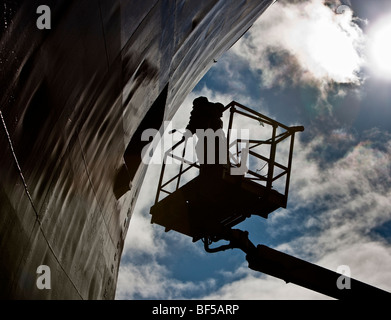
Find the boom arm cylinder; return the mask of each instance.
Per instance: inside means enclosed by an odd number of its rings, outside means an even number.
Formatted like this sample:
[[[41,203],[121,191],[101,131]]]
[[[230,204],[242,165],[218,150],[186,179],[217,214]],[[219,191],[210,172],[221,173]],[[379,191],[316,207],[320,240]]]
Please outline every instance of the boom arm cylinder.
[[[345,277],[344,281],[350,281],[350,289],[346,288],[339,288],[337,284],[341,274],[335,272],[270,248],[263,245],[258,245],[255,250],[248,251],[246,258],[249,263],[249,268],[281,279],[288,283],[290,282],[295,284],[337,299],[379,299],[391,298],[391,294],[380,289],[354,279]]]

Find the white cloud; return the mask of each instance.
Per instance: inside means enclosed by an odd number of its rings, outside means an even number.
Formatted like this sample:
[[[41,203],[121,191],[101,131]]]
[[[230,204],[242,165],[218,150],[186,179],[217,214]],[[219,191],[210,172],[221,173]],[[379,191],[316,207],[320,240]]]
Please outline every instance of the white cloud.
[[[198,294],[203,291],[215,285],[215,281],[212,279],[196,282],[189,281],[185,282],[175,279],[175,275],[163,264],[158,261],[163,258],[168,257],[178,252],[191,251],[195,257],[200,254],[200,249],[192,244],[191,239],[183,236],[174,232],[165,233],[163,227],[156,225],[151,225],[150,220],[149,209],[153,203],[155,194],[150,192],[151,186],[157,185],[156,172],[157,166],[153,166],[146,176],[146,180],[140,192],[140,196],[130,223],[122,257],[122,261],[119,272],[116,295],[116,299],[120,300],[127,299],[181,299],[190,293]],[[176,244],[175,247],[169,247],[168,241]]]
[[[338,265],[349,265],[355,278],[386,289],[391,291],[391,284],[388,267],[391,262],[391,249],[382,236],[372,234],[373,230],[385,223],[391,221],[391,178],[390,153],[389,142],[383,145],[389,147],[381,151],[367,141],[358,143],[355,147],[342,158],[323,170],[315,163],[307,160],[312,148],[316,148],[316,144],[324,144],[324,138],[314,139],[306,148],[298,142],[295,156],[294,171],[292,175],[291,194],[291,202],[294,206],[290,210],[271,219],[270,229],[275,233],[284,232],[292,219],[292,214],[299,214],[304,209],[308,216],[301,214],[301,236],[288,243],[281,245],[279,249],[291,254],[306,258],[311,257],[318,264],[335,270]],[[280,230],[279,225],[284,226]]]
[[[336,272],[340,266],[345,265],[349,266],[351,273],[351,277],[358,280],[385,290],[391,291],[391,284],[390,280],[391,272],[388,267],[391,262],[391,251],[387,246],[382,243],[369,240],[347,246],[342,246],[336,250],[325,255],[320,259],[314,262],[318,265],[329,269]],[[282,280],[268,276],[259,274],[247,269],[247,275],[239,280],[230,282],[211,294],[205,297],[205,299],[240,300],[327,300],[332,298],[324,295],[290,283],[286,283]]]
[[[150,217],[144,215],[137,210],[135,214],[132,216],[128,231],[129,237],[126,238],[125,242],[124,251],[124,255],[138,252],[147,253],[153,256],[161,254],[164,254],[165,249],[165,242],[160,242],[158,236],[159,236],[153,228],[151,228]]]
[[[286,283],[282,280],[265,275],[262,275],[246,268],[246,276],[238,280],[230,282],[225,285],[215,292],[203,298],[205,299],[220,300],[313,300],[320,299],[324,300],[331,299],[328,297],[323,295],[290,283]]]
[[[324,92],[331,82],[360,84],[359,71],[363,64],[362,49],[364,39],[363,32],[355,22],[351,11],[347,11],[343,14],[336,14],[334,10],[326,5],[320,0],[311,0],[298,3],[284,2],[277,2],[256,22],[247,35],[243,38],[232,48],[232,52],[249,62],[251,69],[262,71],[262,86],[269,88],[276,85],[284,85],[288,83],[305,83],[316,84]]]
[[[214,287],[215,283],[213,279],[211,279],[199,282],[183,282],[172,277],[171,273],[165,266],[161,265],[154,260],[139,265],[129,263],[121,267],[118,279],[118,285],[116,295],[116,299],[122,300],[129,299],[183,299],[183,293],[187,294],[192,293],[197,294],[210,287]]]
[[[351,277],[366,283],[380,288],[384,290],[391,291],[391,271],[389,267],[391,260],[391,251],[388,245],[379,241],[375,241],[365,238],[358,242],[341,245],[337,250],[322,257],[317,263],[332,270],[337,270],[338,266],[342,265],[346,265],[350,267]]]

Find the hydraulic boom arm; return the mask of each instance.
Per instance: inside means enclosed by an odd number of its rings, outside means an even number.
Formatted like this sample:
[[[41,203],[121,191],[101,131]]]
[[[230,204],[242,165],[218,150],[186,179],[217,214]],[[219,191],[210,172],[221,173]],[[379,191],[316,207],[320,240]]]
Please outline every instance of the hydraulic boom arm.
[[[249,263],[249,268],[281,279],[323,294],[338,299],[391,299],[390,293],[357,280],[353,279],[319,266],[278,251],[263,245],[255,246],[248,238],[248,232],[237,229],[228,230],[220,239],[204,239],[205,249],[208,252],[215,252],[234,248],[238,248],[246,253],[246,259]],[[214,241],[223,239],[231,242],[218,248],[210,248],[209,245]],[[341,281],[341,277],[344,277],[343,282],[350,284],[350,288],[339,288],[337,284]]]

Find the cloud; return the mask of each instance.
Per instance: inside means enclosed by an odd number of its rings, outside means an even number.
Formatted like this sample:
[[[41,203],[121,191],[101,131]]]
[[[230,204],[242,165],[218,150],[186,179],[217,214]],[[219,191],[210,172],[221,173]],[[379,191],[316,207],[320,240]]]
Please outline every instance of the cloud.
[[[151,217],[149,213],[151,207],[154,203],[158,181],[161,169],[161,165],[151,164],[148,169],[136,203],[128,230],[121,261],[118,278],[116,295],[116,299],[120,300],[129,299],[183,299],[190,294],[199,294],[205,290],[214,286],[215,282],[213,279],[207,279],[199,282],[183,281],[176,279],[174,274],[167,267],[163,261],[179,252],[187,251],[192,253],[194,257],[201,253],[200,249],[193,244],[190,238],[186,237],[174,232],[170,232],[166,233],[163,227],[155,224],[151,224]]]
[[[330,110],[332,107],[328,100],[329,93],[336,95],[341,94],[342,87],[335,89],[335,84],[352,86],[362,84],[361,70],[364,64],[363,48],[365,39],[363,32],[357,23],[358,18],[354,18],[350,10],[340,14],[336,14],[336,6],[326,5],[320,0],[293,1],[276,2],[253,26],[249,31],[231,50],[229,54],[232,61],[238,60],[247,61],[252,71],[260,74],[260,84],[261,88],[283,87],[295,85],[316,87],[319,93],[316,107]],[[225,65],[224,70],[230,69]],[[243,62],[236,62],[237,66]]]
[[[388,266],[391,261],[391,249],[383,234],[374,231],[391,220],[391,182],[390,147],[391,139],[383,144],[382,148],[368,140],[357,141],[355,146],[340,159],[330,164],[327,168],[323,168],[316,162],[311,159],[310,155],[317,144],[323,145],[325,137],[320,137],[307,146],[297,143],[290,192],[290,206],[287,211],[274,216],[271,220],[269,229],[274,235],[289,231],[289,226],[293,224],[298,236],[290,242],[281,244],[280,249],[292,254],[314,261],[321,265],[334,269],[339,265],[349,265],[352,269],[352,276],[358,279],[386,289],[391,291],[391,283],[389,275]],[[368,137],[373,137],[372,132]],[[379,259],[384,261],[379,264]]]
[[[160,236],[152,227],[151,229],[150,219],[147,215],[140,213],[140,206],[135,208],[137,213],[132,216],[128,231],[131,236],[127,237],[125,241],[124,251],[124,255],[130,254],[141,253],[139,252],[146,253],[152,256],[157,256],[160,254],[164,254],[165,249],[166,251],[165,243],[158,241]]]
[[[286,284],[283,280],[278,279],[268,276],[261,276],[257,274],[249,271],[247,276],[239,280],[226,284],[217,291],[205,297],[206,300],[212,299],[213,300],[314,300],[321,299],[325,300],[329,299],[328,297],[304,288],[302,288],[290,283]]]
[[[354,199],[360,203],[364,200],[375,209],[372,205],[370,199],[376,196],[383,196],[385,201],[390,191],[391,179],[390,174],[391,170],[390,163],[390,141],[384,142],[381,149],[374,143],[376,135],[369,134],[368,139],[362,139],[363,137],[354,137],[345,134],[345,138],[339,137],[336,142],[333,137],[318,136],[308,144],[302,144],[299,140],[296,145],[294,162],[294,166],[292,174],[292,190],[291,195],[293,196],[298,209],[302,206],[307,206],[317,199],[316,203],[328,204],[328,208],[343,204],[347,206],[352,204]],[[340,159],[328,163],[328,166],[321,165],[314,151],[318,151],[327,146],[331,140],[335,143],[339,143],[343,144],[342,139],[349,140],[350,147]],[[380,198],[373,199],[377,205],[384,203]],[[349,211],[354,210],[352,206]],[[387,199],[386,205],[389,203]]]
[[[296,3],[288,2],[284,3],[278,2],[259,19],[250,30],[248,35],[241,39],[237,45],[233,48],[233,52],[249,61],[252,68],[262,70],[263,74],[264,85],[269,87],[278,84],[282,84],[289,79],[294,82],[333,81],[339,83],[360,83],[358,74],[363,62],[361,51],[364,39],[363,32],[355,22],[351,11],[341,14],[336,14],[334,10],[319,0],[313,0]]]
[[[170,271],[164,266],[153,260],[140,266],[135,264],[129,263],[122,266],[119,274],[117,291],[116,294],[116,299],[120,300],[139,299],[159,299],[163,300],[176,299],[184,299],[184,295],[194,294],[198,294],[215,284],[213,279],[199,282],[193,282],[189,281],[185,282],[176,279],[172,276]]]
[[[320,259],[312,262],[336,272],[340,266],[345,265],[349,266],[352,278],[380,288],[384,290],[391,291],[391,285],[390,280],[391,272],[388,267],[391,262],[391,251],[384,244],[372,241],[362,243],[358,243],[342,247],[325,255]],[[316,292],[298,286],[273,277],[259,274],[247,269],[245,276],[238,280],[229,282],[214,292],[204,297],[204,299],[227,300],[328,300],[332,298]]]
[[[156,225],[151,225],[150,220],[149,209],[153,205],[155,194],[155,188],[160,170],[160,166],[154,165],[150,165],[143,185],[140,191],[140,195],[137,201],[129,228],[124,247],[118,278],[116,296],[116,300],[141,299],[183,299],[191,294],[197,295],[215,285],[215,281],[212,279],[196,282],[178,280],[162,261],[166,258],[170,257],[178,252],[189,251],[195,256],[200,255],[200,250],[192,244],[190,239],[173,232],[165,233],[163,227]],[[171,243],[175,243],[174,248]]]

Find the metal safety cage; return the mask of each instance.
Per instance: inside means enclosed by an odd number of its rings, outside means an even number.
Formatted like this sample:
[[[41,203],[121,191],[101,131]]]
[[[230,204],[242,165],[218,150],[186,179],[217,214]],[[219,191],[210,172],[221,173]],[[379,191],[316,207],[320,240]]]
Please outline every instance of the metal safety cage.
[[[247,107],[235,101],[231,101],[224,109],[224,113],[229,110],[229,117],[228,126],[225,130],[227,135],[227,146],[226,151],[227,163],[226,168],[229,175],[242,175],[244,180],[252,181],[262,186],[267,190],[271,190],[277,185],[278,191],[284,198],[283,207],[286,207],[292,163],[293,152],[295,133],[305,129],[301,126],[297,126],[289,127]],[[169,195],[180,189],[184,174],[192,170],[200,170],[199,162],[190,160],[185,157],[189,139],[192,135],[190,132],[186,131],[179,142],[178,142],[165,152],[156,195],[155,200],[155,204],[159,202],[163,195]],[[256,122],[260,128],[254,132],[250,132],[246,138],[240,137],[235,139],[233,132],[236,130],[234,124],[240,117],[239,124],[242,125],[246,123],[251,126]],[[166,174],[166,166],[169,158],[180,163],[178,172]],[[278,146],[285,142],[287,142],[283,149],[282,156],[279,160],[276,158]],[[263,162],[262,170],[254,168],[258,162]],[[264,131],[264,135],[269,133],[268,137],[260,139],[260,131]],[[244,172],[240,172],[239,168],[246,168]],[[266,169],[264,174],[260,173],[264,169]],[[248,164],[243,166],[244,161]]]
[[[185,132],[182,137],[180,141],[175,144],[168,150],[164,154],[162,167],[159,180],[158,187],[155,200],[155,205],[160,199],[161,193],[165,193],[166,195],[170,195],[179,189],[181,185],[181,177],[189,171],[193,169],[197,170],[201,169],[197,161],[191,161],[185,158],[186,153],[187,143],[191,135],[187,132]],[[164,182],[165,173],[167,164],[171,162],[166,160],[170,158],[173,160],[179,161],[180,164],[178,173],[174,174],[173,176],[168,178],[168,180]],[[168,187],[175,185],[174,190],[168,190]],[[174,153],[178,150],[181,150],[180,155]]]
[[[232,167],[243,166],[243,162],[247,160],[246,172],[244,178],[258,183],[263,186],[268,190],[275,189],[285,197],[285,208],[288,195],[292,163],[295,133],[304,131],[304,126],[295,126],[289,127],[262,114],[235,101],[231,101],[226,107],[230,112],[227,134],[228,145],[227,152],[227,158]],[[248,139],[238,138],[239,139],[232,138],[232,133],[235,129],[233,125],[237,117],[248,119],[247,126],[251,126],[251,120],[259,124],[262,128],[254,133],[250,133]],[[259,138],[260,130],[265,131],[266,138],[262,139]],[[264,164],[260,169],[256,169],[256,164],[260,162]],[[239,144],[244,144],[245,148],[239,149]],[[231,150],[233,146],[235,149],[234,154]],[[265,174],[259,173],[265,169]],[[237,159],[242,160],[237,163]],[[239,123],[242,124],[243,120]]]

